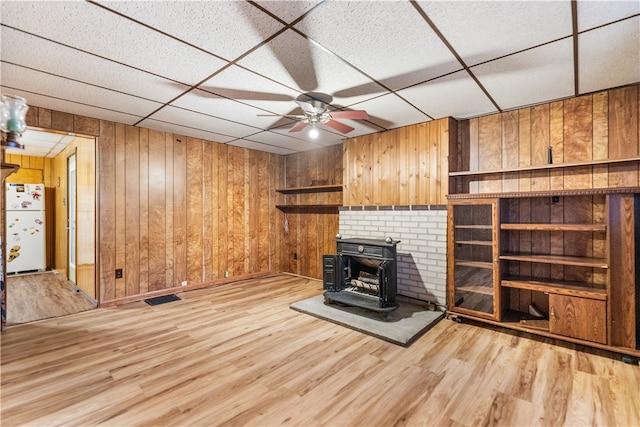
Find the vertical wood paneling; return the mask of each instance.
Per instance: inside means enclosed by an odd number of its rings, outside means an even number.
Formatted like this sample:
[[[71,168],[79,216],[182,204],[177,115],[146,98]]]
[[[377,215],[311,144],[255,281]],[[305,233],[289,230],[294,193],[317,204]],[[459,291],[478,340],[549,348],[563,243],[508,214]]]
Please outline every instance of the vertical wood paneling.
[[[510,112],[466,120],[457,124],[462,131],[459,137],[458,150],[468,150],[469,164],[463,169],[457,164],[465,161],[467,154],[454,154],[454,167],[458,170],[479,171],[500,169],[495,167],[491,160],[497,155],[492,152],[492,141],[498,139],[496,121],[500,121],[503,141],[502,152],[502,169],[512,168],[516,165],[522,167],[547,164],[547,147],[552,146],[552,161],[553,165],[608,160],[637,158],[640,154],[640,85],[625,87],[520,109]],[[630,187],[640,186],[640,166],[637,161],[619,163],[551,168],[547,170],[523,171],[518,172],[518,191],[522,191]],[[477,175],[465,177],[452,177],[452,191],[464,193],[515,191],[509,180],[514,176],[510,173]],[[518,150],[509,149],[505,146],[507,138],[504,134],[512,125],[514,113],[517,113],[518,141]],[[500,176],[503,182],[502,191],[495,186],[495,176]]]
[[[229,163],[229,145],[221,145],[216,147],[218,152],[218,159],[217,169],[213,171],[218,183],[218,224],[217,233],[219,245],[218,248],[218,270],[223,277],[230,268],[228,264],[228,255],[230,251],[229,217],[230,209],[229,199],[228,195],[230,191],[228,167]]]
[[[116,124],[115,129],[115,210],[116,216],[111,220],[115,221],[115,262],[116,268],[123,268],[123,277],[116,279],[115,286],[115,298],[122,298],[126,296],[126,273],[125,269],[126,263],[126,225],[123,219],[126,214],[126,181],[125,152],[125,126],[121,124]]]
[[[166,251],[167,247],[166,242],[167,237],[166,224],[166,210],[167,206],[166,189],[167,178],[165,137],[164,133],[156,131],[149,131],[149,145],[154,148],[149,151],[149,158],[148,162],[149,170],[148,210],[149,242],[149,291],[164,289],[166,285]]]
[[[344,188],[343,200],[346,206],[411,205],[418,204],[445,204],[449,188],[448,165],[451,119],[442,119],[380,133],[362,136],[345,140],[343,144]],[[453,136],[458,135],[455,130]]]
[[[135,295],[140,293],[139,283],[140,263],[139,251],[140,243],[140,172],[139,168],[140,162],[139,152],[140,148],[140,129],[128,125],[125,129],[125,150],[124,155],[125,163],[125,203],[126,209],[124,209],[125,241],[124,267],[125,267],[125,295]]]
[[[548,153],[548,148],[550,144],[550,116],[548,103],[531,108],[531,148],[530,152],[532,165],[542,165],[547,163]],[[531,190],[549,190],[550,186],[549,171],[546,170],[542,171],[533,171],[531,175]]]
[[[99,229],[99,238],[97,247],[99,255],[99,278],[100,301],[106,301],[115,299],[115,278],[114,271],[116,267],[115,247],[116,237],[116,210],[115,195],[116,191],[115,138],[115,123],[100,121],[100,136],[98,140],[99,180],[100,188],[98,194],[98,212],[100,220]]]
[[[187,231],[186,258],[186,265],[187,271],[186,280],[189,282],[199,283],[203,281],[203,193],[204,186],[202,185],[203,173],[203,167],[202,163],[203,155],[203,143],[201,139],[187,138],[186,143],[186,222]]]
[[[501,135],[502,128],[500,115],[483,116],[479,120],[478,150],[478,165],[480,170],[496,170],[500,169],[502,164]],[[489,179],[479,182],[479,191],[484,192],[499,192],[502,190],[501,183],[501,177],[495,176]]]
[[[638,120],[639,109],[638,102],[638,87],[631,86],[613,90],[609,92],[609,157],[613,159],[632,157],[637,157],[640,153],[638,129],[639,125]],[[616,187],[636,186],[640,185],[637,164],[610,165],[609,186]]]
[[[169,134],[164,134],[165,154],[165,172],[166,176],[165,199],[165,283],[163,288],[169,288],[174,285],[175,267],[174,227],[174,147],[175,139],[173,135]]]
[[[552,163],[560,163],[560,164],[564,162],[563,150],[564,132],[564,105],[562,101],[550,103],[550,144],[552,152]],[[550,188],[557,189],[563,189],[564,187],[563,170],[550,170]]]
[[[517,155],[519,148],[518,115],[517,111],[503,113],[502,128],[502,168],[517,168],[519,156]],[[502,185],[503,191],[508,192],[518,191],[518,173],[512,173],[503,175],[503,181]]]
[[[212,166],[214,162],[213,148],[213,144],[203,141],[201,166],[202,172],[202,243],[201,247],[202,253],[202,276],[201,280],[204,282],[212,280],[216,277],[215,273],[217,269],[214,265],[213,249],[215,242],[213,237],[214,229],[214,192],[213,173]]]
[[[139,213],[140,220],[139,229],[140,236],[139,257],[140,261],[139,284],[139,293],[145,293],[149,292],[149,130],[145,129],[140,129],[140,149],[139,156],[140,162],[139,166],[140,174],[139,178],[140,182]]]
[[[440,171],[439,166],[441,163],[441,148],[442,142],[440,139],[440,130],[437,121],[432,121],[427,123],[427,137],[430,145],[429,152],[429,162],[430,178],[428,182],[429,186],[429,201],[434,204],[440,203],[439,198],[442,180],[440,178]],[[426,201],[418,201],[418,203],[426,204]]]
[[[173,254],[174,262],[174,272],[172,286],[179,286],[183,281],[188,280],[187,259],[187,235],[188,231],[187,222],[188,209],[187,202],[187,153],[186,151],[187,139],[181,136],[179,137],[174,137],[173,154],[173,234],[172,238],[174,250]]]
[[[531,108],[524,108],[519,110],[519,139],[518,164],[520,167],[525,166],[531,166]],[[527,171],[519,172],[519,191],[531,191],[531,172]]]
[[[601,92],[593,95],[593,160],[606,160],[608,157],[608,92]],[[609,169],[607,165],[594,165],[592,173],[593,185],[594,188],[604,188],[608,186],[608,173]]]
[[[564,101],[564,140],[563,144],[564,158],[564,162],[581,162],[593,160],[593,136],[592,125],[593,121],[592,104],[592,96],[583,96],[570,99]],[[591,170],[591,166],[583,166],[573,168],[565,172],[564,183],[566,189],[583,188],[592,188]]]

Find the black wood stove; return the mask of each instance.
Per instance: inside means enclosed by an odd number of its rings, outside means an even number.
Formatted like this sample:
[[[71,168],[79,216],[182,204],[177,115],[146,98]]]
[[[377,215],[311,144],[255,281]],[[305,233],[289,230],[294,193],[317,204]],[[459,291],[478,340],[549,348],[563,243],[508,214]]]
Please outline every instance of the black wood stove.
[[[337,255],[323,255],[323,283],[325,303],[336,303],[358,307],[382,313],[386,319],[389,313],[398,307],[396,302],[397,284],[397,258],[396,245],[401,241],[389,239],[384,240],[352,238],[346,239],[336,237]]]

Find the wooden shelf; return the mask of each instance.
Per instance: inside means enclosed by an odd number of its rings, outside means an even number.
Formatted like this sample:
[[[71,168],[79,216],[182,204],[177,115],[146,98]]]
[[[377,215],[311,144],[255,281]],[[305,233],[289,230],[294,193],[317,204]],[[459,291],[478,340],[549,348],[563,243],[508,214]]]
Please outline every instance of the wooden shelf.
[[[479,225],[475,224],[477,225],[455,225],[454,228],[457,229],[463,229],[482,230],[492,230],[493,226],[489,224],[490,225]]]
[[[305,205],[299,204],[301,205],[276,205],[276,208],[282,210],[296,210],[294,209],[302,210],[307,209],[305,210],[318,209],[336,209],[343,206],[342,204],[303,204]]]
[[[517,192],[466,193],[450,194],[446,196],[448,200],[489,199],[493,199],[497,198],[504,199],[517,198],[550,197],[557,196],[562,197],[569,196],[592,195],[623,194],[640,193],[640,187],[622,187],[618,188],[594,188],[554,190],[527,191]]]
[[[501,280],[501,286],[505,287],[530,290],[535,291],[564,295],[584,297],[593,299],[604,300],[608,299],[604,288],[595,288],[592,284],[579,282],[572,282],[549,279],[531,279],[509,276]]]
[[[465,245],[470,245],[489,246],[493,246],[493,242],[492,241],[480,240],[456,240],[455,242],[456,244]]]
[[[589,267],[605,269],[609,267],[605,259],[599,258],[580,257],[556,255],[524,254],[504,254],[499,257],[502,260],[508,260],[524,262],[529,262],[550,264],[567,265]]]
[[[455,260],[455,265],[457,266],[476,267],[474,268],[492,269],[493,267],[493,263],[489,262],[478,261],[460,260]]]
[[[460,286],[456,288],[456,291],[461,292],[468,292],[481,294],[486,295],[493,295],[494,291],[493,287],[481,286]]]
[[[501,230],[511,230],[534,231],[574,231],[597,232],[606,232],[606,224],[548,224],[550,223],[542,224],[526,224],[502,223],[500,226]]]
[[[546,170],[562,168],[579,167],[599,165],[604,165],[640,161],[640,157],[632,157],[634,158],[617,159],[597,160],[581,162],[576,162],[557,164],[549,164],[525,166],[514,168],[509,168],[493,170],[479,171],[457,171],[449,172],[449,177],[464,176],[469,176],[495,174],[512,173],[541,170]]]
[[[335,192],[344,190],[342,184],[337,184],[335,185],[321,185],[313,186],[293,187],[280,189],[276,189],[277,192],[284,194],[308,193],[319,192]]]

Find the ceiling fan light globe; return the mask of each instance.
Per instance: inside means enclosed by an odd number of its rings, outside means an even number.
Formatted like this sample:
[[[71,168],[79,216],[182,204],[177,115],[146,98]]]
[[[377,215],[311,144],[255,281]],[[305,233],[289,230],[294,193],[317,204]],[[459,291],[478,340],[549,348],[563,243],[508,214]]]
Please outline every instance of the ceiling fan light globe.
[[[319,132],[317,128],[313,127],[312,127],[309,132],[309,136],[313,139],[317,139],[319,135]]]

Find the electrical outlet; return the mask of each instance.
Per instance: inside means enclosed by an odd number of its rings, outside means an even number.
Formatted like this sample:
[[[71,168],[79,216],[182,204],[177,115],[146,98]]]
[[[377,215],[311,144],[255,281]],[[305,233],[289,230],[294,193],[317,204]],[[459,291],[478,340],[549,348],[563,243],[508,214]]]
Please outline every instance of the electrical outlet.
[[[115,270],[115,278],[118,279],[123,278],[123,270],[120,268]]]
[[[182,281],[181,284],[183,286],[187,286],[188,282],[189,281],[184,280],[186,281]]]
[[[227,271],[229,270],[225,271],[224,276],[226,278],[230,277],[229,276],[229,271]]]
[[[296,253],[293,254],[293,259],[296,260],[298,259],[298,254]]]

